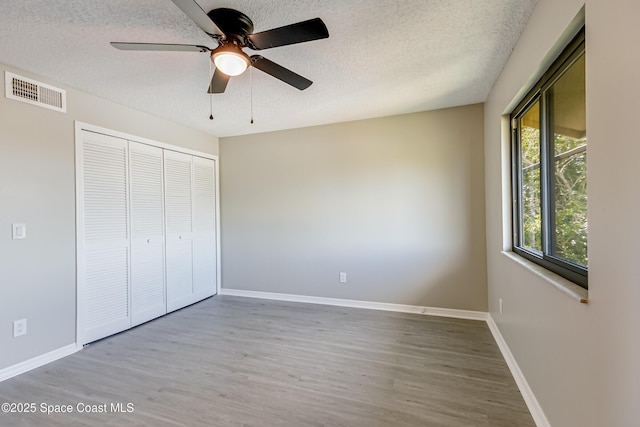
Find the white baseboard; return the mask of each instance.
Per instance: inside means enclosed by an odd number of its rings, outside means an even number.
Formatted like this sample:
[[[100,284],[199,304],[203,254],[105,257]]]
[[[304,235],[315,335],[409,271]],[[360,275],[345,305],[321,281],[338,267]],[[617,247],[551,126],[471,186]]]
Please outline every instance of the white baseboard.
[[[519,367],[498,327],[490,313],[487,313],[487,323],[500,350],[507,364],[529,410],[535,422],[537,427],[551,427],[551,426],[542,408],[537,400],[526,379]]]
[[[30,359],[0,370],[0,382],[31,370],[37,368],[74,353],[79,350],[75,343],[74,343]]]
[[[345,307],[370,309],[428,315],[455,318],[487,321],[487,312],[463,310],[396,304],[333,298],[264,292],[221,288],[219,295],[238,296],[273,300],[329,305]]]

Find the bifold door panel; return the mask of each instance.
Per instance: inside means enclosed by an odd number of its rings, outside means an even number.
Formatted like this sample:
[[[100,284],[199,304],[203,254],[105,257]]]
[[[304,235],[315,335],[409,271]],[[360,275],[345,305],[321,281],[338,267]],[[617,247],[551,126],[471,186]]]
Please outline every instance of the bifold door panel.
[[[130,249],[128,205],[128,170],[127,141],[108,136],[86,132],[83,136],[81,151],[82,183],[82,215],[79,219],[81,224],[83,262],[79,264],[78,280],[83,282],[83,292],[79,296],[79,318],[84,324],[83,338],[87,343],[130,327],[131,321],[129,298],[130,298],[130,280],[129,261]]]
[[[163,164],[163,149],[134,142],[129,142],[130,168],[131,236],[132,325],[136,325],[147,321],[166,313],[165,282],[165,242]]]

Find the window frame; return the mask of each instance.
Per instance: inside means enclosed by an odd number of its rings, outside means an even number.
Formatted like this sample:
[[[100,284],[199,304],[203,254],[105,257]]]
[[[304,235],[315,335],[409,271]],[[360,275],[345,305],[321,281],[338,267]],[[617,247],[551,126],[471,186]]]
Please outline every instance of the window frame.
[[[551,94],[549,90],[575,62],[585,55],[585,30],[584,26],[510,114],[511,142],[512,225],[512,248],[513,252],[583,287],[588,290],[588,267],[584,267],[561,258],[551,255],[551,245],[555,237],[550,225],[555,223],[555,204],[550,187],[554,179],[554,169],[552,163],[554,157],[553,144],[548,142],[553,140],[553,126],[552,111],[549,107]],[[541,235],[542,250],[541,254],[522,246],[522,229],[524,222],[521,214],[523,207],[522,193],[523,177],[521,165],[520,136],[520,118],[537,102],[539,102],[540,116],[540,189]]]

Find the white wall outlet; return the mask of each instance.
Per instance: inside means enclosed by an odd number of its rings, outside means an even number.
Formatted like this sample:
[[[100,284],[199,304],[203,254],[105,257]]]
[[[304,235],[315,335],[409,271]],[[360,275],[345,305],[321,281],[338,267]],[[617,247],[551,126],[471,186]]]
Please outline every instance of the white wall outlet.
[[[24,335],[28,334],[27,333],[27,319],[25,318],[26,319],[15,320],[13,323],[13,336],[16,337]]]
[[[501,298],[499,298],[499,313],[502,314],[503,314],[503,299]]]
[[[15,223],[13,224],[12,225],[12,238],[13,240],[20,239],[25,239],[26,237],[26,224],[22,223]]]
[[[347,283],[347,273],[345,272],[340,272],[339,275],[339,282],[342,283]]]

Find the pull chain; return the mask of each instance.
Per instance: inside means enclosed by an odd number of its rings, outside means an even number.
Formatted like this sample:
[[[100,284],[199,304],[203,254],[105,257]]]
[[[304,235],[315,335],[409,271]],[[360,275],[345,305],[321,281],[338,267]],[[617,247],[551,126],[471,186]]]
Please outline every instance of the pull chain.
[[[209,119],[212,120],[214,119],[213,112],[213,95],[211,86],[211,82],[209,90],[211,93],[209,94],[210,98],[210,115]],[[210,81],[210,83],[213,77],[213,73],[212,68],[211,61],[209,61],[209,67],[210,71],[209,75]]]
[[[252,71],[253,67],[250,67],[250,73],[249,71],[250,77],[250,106],[251,116],[250,123],[252,124],[254,123],[253,112],[253,86]]]

